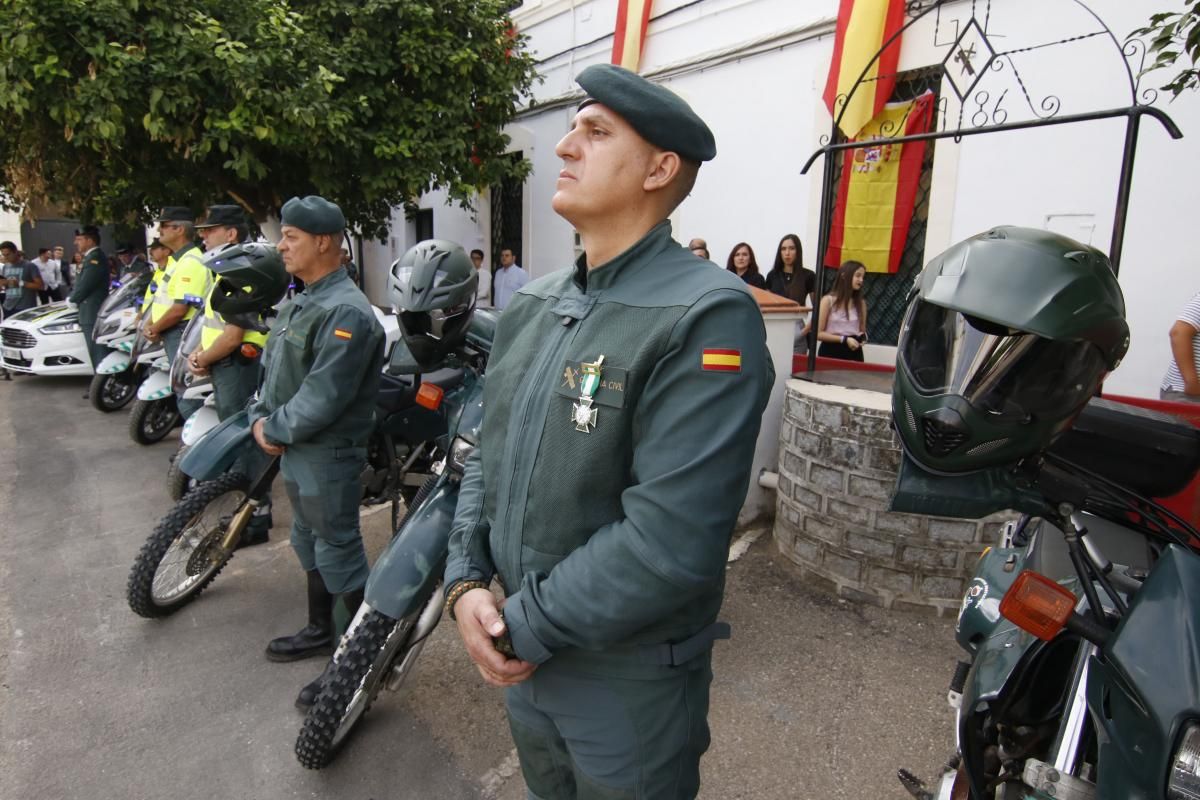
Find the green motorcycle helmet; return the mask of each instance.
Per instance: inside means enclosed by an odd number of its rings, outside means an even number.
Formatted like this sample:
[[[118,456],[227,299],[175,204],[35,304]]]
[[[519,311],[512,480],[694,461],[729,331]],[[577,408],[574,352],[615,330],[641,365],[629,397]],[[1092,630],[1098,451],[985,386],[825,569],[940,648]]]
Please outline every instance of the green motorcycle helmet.
[[[291,280],[275,245],[263,242],[246,242],[223,246],[205,256],[204,263],[216,276],[216,282],[212,291],[211,302],[213,309],[228,320],[251,318],[265,314],[284,297]]]
[[[1044,230],[1001,226],[958,243],[928,263],[915,283],[900,335],[892,403],[894,423],[905,453],[925,470],[939,474],[960,474],[1019,462],[1044,450],[1070,423],[1129,349],[1129,332],[1122,293],[1107,257],[1096,249]]]
[[[437,368],[446,356],[465,342],[474,311],[478,276],[474,266],[461,246],[451,241],[433,239],[419,242],[393,264],[389,276],[389,298],[399,318],[400,328],[406,344],[418,365],[427,370]]]

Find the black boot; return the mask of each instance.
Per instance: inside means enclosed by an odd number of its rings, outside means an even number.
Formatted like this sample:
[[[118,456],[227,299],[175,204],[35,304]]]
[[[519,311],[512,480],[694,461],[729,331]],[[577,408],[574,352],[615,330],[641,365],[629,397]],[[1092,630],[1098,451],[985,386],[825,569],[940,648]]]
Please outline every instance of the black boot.
[[[263,544],[269,542],[269,532],[273,524],[270,504],[256,508],[240,538],[237,549]]]
[[[332,617],[334,596],[328,592],[318,570],[307,571],[307,587],[309,624],[292,636],[282,637],[271,640],[266,650],[266,655],[269,660],[279,662],[293,661],[332,653],[333,640]]]
[[[334,630],[334,643],[339,642],[358,610],[363,600],[364,590],[360,588],[351,592],[337,595],[334,601],[331,618]],[[295,702],[296,707],[305,711],[313,705],[324,686],[326,680],[332,672],[335,663],[332,657],[326,664],[321,674],[313,681],[302,688]]]

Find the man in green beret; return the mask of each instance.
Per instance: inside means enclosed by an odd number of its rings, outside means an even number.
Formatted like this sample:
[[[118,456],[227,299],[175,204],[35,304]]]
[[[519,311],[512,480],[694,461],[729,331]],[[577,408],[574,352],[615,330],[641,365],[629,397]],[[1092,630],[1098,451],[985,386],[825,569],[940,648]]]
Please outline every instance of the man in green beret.
[[[76,230],[74,241],[76,251],[83,254],[75,284],[67,300],[78,307],[79,322],[86,341],[93,368],[98,366],[108,348],[96,345],[93,335],[95,323],[100,307],[107,295],[110,283],[107,257],[100,248],[100,231],[95,225],[88,225]],[[89,393],[84,392],[83,399],[89,399]]]
[[[360,476],[365,464],[367,443],[374,424],[374,407],[384,355],[384,334],[367,300],[341,267],[340,254],[345,219],[338,206],[318,196],[290,199],[281,210],[282,233],[278,247],[288,273],[303,280],[306,288],[281,310],[264,352],[265,372],[259,400],[250,407],[249,415],[255,440],[268,455],[282,455],[281,470],[294,515],[290,541],[307,578],[308,624],[294,635],[271,640],[265,653],[271,661],[291,661],[330,653],[360,605],[369,569],[359,527]],[[295,704],[303,709],[313,705],[325,672],[302,689]]]
[[[699,760],[709,745],[707,718],[713,641],[728,636],[728,626],[716,621],[722,602],[728,544],[746,493],[760,420],[773,380],[761,312],[740,279],[695,257],[672,238],[668,217],[691,191],[701,163],[715,157],[713,134],[693,110],[675,94],[616,66],[590,66],[576,79],[588,95],[556,150],[563,163],[551,206],[580,233],[585,252],[573,266],[532,282],[518,292],[500,319],[488,368],[481,440],[467,466],[451,536],[445,579],[447,606],[484,681],[506,690],[510,726],[531,798],[693,798],[699,789]],[[499,605],[487,587],[498,576],[507,597]]]

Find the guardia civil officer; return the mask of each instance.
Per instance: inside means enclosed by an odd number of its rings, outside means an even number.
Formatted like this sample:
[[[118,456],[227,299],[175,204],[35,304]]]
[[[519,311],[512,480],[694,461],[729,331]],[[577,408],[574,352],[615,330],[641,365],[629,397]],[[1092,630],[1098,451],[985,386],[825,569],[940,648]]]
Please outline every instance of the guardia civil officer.
[[[707,718],[712,640],[728,636],[728,627],[715,621],[722,603],[727,546],[745,495],[761,415],[773,380],[761,313],[742,281],[696,257],[672,238],[668,216],[692,189],[700,164],[716,155],[709,128],[680,97],[625,70],[607,65],[588,67],[577,79],[588,95],[556,150],[563,162],[551,206],[580,233],[585,251],[574,266],[532,282],[518,292],[500,319],[487,375],[482,436],[463,479],[445,576],[447,602],[471,657],[487,683],[505,688],[510,726],[531,798],[692,798],[698,791],[700,758],[710,742]],[[507,595],[501,611],[486,586],[498,575]]]
[[[202,314],[201,342],[188,357],[188,370],[199,377],[211,374],[218,417],[223,421],[244,409],[258,387],[262,353],[267,340],[268,328],[260,312],[249,312],[234,316],[223,314],[214,308],[214,296],[218,290],[218,281],[214,280],[205,298]],[[260,272],[278,271],[282,284],[286,289],[287,278],[277,252],[272,247],[269,259],[256,259],[261,245],[239,246],[249,233],[247,221],[240,207],[235,205],[214,205],[209,208],[206,218],[195,226],[205,243],[205,264],[211,264],[214,258],[253,260]],[[271,525],[270,505],[269,501],[257,509],[241,539],[243,546],[266,543]],[[248,474],[257,474],[247,464],[241,467]]]
[[[281,471],[293,511],[291,544],[307,576],[308,624],[295,635],[272,639],[267,648],[268,660],[289,661],[329,653],[361,603],[368,567],[359,527],[360,474],[364,466],[383,358],[384,334],[366,299],[341,267],[340,250],[345,219],[338,206],[318,196],[291,199],[281,208],[282,236],[278,246],[288,273],[303,280],[306,288],[281,310],[265,350],[265,375],[259,398],[249,411],[256,441],[268,455],[282,455]],[[320,677],[303,688],[296,702],[303,709],[311,705],[320,689]]]
[[[87,344],[88,351],[94,369],[104,357],[107,348],[95,344],[93,333],[98,311],[108,293],[109,285],[108,259],[100,248],[100,231],[95,225],[88,225],[76,230],[74,241],[76,251],[83,254],[75,285],[67,299],[78,307],[78,320]],[[84,399],[88,399],[89,393],[84,393]]]

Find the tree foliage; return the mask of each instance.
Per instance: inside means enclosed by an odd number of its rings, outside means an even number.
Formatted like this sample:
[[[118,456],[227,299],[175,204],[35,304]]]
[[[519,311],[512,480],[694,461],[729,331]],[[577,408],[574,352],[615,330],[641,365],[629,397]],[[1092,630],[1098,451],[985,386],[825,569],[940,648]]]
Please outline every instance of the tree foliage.
[[[502,132],[535,79],[532,60],[504,12],[505,0],[104,0],[3,0],[0,8],[0,96],[0,179],[9,205],[57,204],[87,219],[133,222],[164,204],[201,205],[231,196],[263,220],[291,196],[317,192],[339,203],[353,224],[369,235],[383,236],[391,209],[437,186],[464,205],[478,188],[527,171],[529,165],[502,158],[508,140]]]
[[[1173,67],[1184,56],[1190,65],[1179,71],[1162,89],[1171,91],[1173,98],[1186,90],[1200,87],[1200,69],[1196,66],[1200,57],[1200,11],[1196,9],[1197,0],[1184,0],[1185,10],[1181,12],[1168,12],[1152,14],[1148,26],[1133,31],[1132,36],[1147,39],[1148,53],[1154,58],[1144,72]]]

